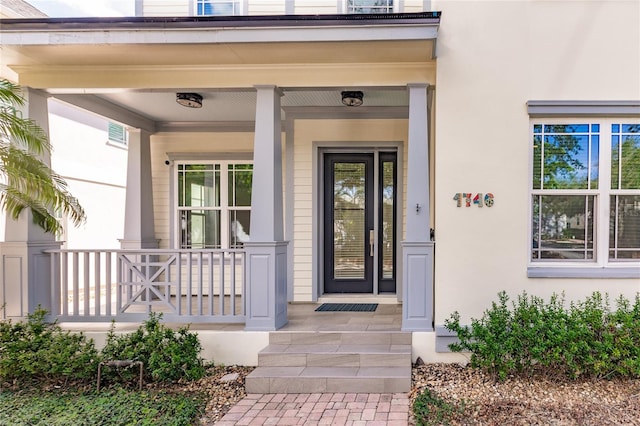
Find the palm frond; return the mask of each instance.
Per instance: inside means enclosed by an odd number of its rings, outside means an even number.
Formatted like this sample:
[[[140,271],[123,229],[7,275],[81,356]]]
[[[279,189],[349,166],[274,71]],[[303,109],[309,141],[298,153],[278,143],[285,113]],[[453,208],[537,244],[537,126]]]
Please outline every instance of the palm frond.
[[[50,153],[51,148],[46,134],[35,121],[23,118],[14,105],[24,105],[24,100],[19,93],[19,86],[4,80],[0,80],[0,177],[4,178],[4,183],[0,185],[0,207],[15,219],[26,209],[32,210],[34,222],[48,232],[59,232],[62,228],[53,213],[60,212],[68,217],[77,226],[86,221],[86,215],[78,200],[68,192],[66,181],[37,156]]]

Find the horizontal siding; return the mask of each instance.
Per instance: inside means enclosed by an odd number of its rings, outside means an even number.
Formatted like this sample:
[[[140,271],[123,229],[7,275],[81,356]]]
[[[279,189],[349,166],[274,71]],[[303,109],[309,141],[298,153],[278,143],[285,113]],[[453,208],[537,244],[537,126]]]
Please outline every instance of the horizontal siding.
[[[338,10],[337,6],[339,0],[297,0],[295,3],[295,14],[337,14]]]
[[[175,1],[157,0],[145,0],[143,3],[143,12],[144,16],[189,16],[194,14],[194,10],[190,9],[190,1],[181,1],[173,0]]]
[[[404,0],[404,10],[398,12],[411,13],[416,13],[426,11],[428,11],[424,9],[424,0]]]
[[[247,15],[285,15],[285,0],[250,0],[248,6]]]

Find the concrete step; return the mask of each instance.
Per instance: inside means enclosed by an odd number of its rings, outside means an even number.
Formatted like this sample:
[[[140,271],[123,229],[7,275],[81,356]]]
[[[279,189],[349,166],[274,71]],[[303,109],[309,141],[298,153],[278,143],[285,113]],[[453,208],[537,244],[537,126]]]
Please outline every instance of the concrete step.
[[[411,361],[411,345],[275,345],[268,346],[258,354],[259,366],[278,367],[276,366],[305,367],[393,367],[397,366],[410,365]]]
[[[270,332],[270,344],[259,353],[258,366],[246,379],[246,389],[248,393],[306,393],[329,392],[363,392],[384,393],[409,392],[411,384],[411,333],[393,332],[332,332],[303,331],[299,332]]]
[[[258,367],[246,377],[245,385],[247,393],[320,393],[324,392],[333,393],[385,393],[408,392],[411,386],[411,365],[401,367],[264,367]]]
[[[270,344],[284,345],[317,345],[321,344],[328,345],[411,345],[412,333],[395,331],[389,332],[382,331],[380,332],[351,331],[343,332],[303,331],[283,332],[270,332],[269,341]]]

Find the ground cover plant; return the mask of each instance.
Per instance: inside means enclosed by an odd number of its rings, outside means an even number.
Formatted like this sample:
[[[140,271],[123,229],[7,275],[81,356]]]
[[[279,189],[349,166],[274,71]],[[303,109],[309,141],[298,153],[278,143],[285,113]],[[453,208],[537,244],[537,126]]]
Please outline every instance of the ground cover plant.
[[[137,392],[120,388],[112,388],[102,392],[84,392],[73,390],[52,392],[33,390],[26,392],[0,392],[0,425],[45,425],[49,426],[62,425],[108,426],[135,425],[168,425],[177,426],[194,424],[202,413],[206,404],[201,394],[195,393],[187,395],[161,391],[147,391]]]

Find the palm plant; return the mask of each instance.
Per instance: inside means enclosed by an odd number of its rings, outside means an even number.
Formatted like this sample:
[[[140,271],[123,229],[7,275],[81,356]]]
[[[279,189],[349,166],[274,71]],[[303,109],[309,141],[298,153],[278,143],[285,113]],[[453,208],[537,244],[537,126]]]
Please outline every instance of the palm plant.
[[[26,209],[31,210],[34,222],[46,232],[59,233],[63,228],[54,215],[57,211],[64,214],[77,226],[86,220],[86,215],[78,200],[68,192],[65,180],[40,159],[42,155],[50,153],[51,147],[46,134],[34,120],[23,118],[17,107],[24,105],[25,101],[21,95],[19,86],[8,81],[0,79],[0,208],[15,220]]]

